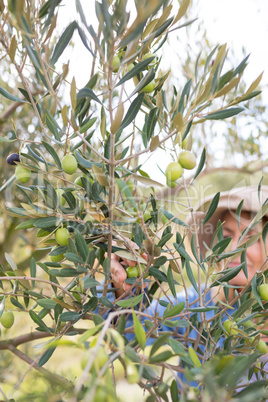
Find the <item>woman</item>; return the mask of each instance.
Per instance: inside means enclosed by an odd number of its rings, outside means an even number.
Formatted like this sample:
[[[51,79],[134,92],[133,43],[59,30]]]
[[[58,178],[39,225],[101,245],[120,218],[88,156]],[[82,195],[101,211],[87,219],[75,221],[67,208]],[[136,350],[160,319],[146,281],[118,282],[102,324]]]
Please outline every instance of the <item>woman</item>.
[[[208,283],[202,285],[200,295],[193,286],[182,292],[177,293],[176,297],[170,296],[162,298],[160,305],[159,300],[154,300],[147,310],[148,314],[155,317],[163,315],[166,308],[165,302],[175,304],[183,302],[192,309],[198,307],[212,307],[209,311],[199,313],[198,323],[202,325],[198,329],[192,325],[187,339],[198,340],[201,346],[200,351],[205,350],[205,346],[202,346],[202,337],[201,332],[214,320],[215,312],[213,308],[216,304],[225,310],[221,320],[223,322],[234,314],[238,307],[237,301],[242,294],[249,286],[256,273],[264,272],[267,267],[267,260],[265,247],[261,235],[262,229],[268,218],[268,186],[262,186],[259,192],[258,186],[236,188],[222,193],[215,212],[205,224],[201,224],[210,206],[213,196],[207,197],[197,205],[187,222],[190,228],[189,237],[194,236],[196,247],[200,252],[199,258],[206,259],[207,266],[214,267],[214,285],[220,285],[222,274],[216,274],[226,268],[228,273],[240,271],[228,280],[228,286],[212,286]],[[120,297],[131,286],[125,283],[126,275],[124,265],[135,265],[135,262],[124,260],[120,262],[119,258],[113,254],[111,265],[111,273],[114,285],[118,290],[114,296]],[[229,258],[215,258],[218,250],[215,244],[226,240],[227,248],[221,252],[221,257],[225,252]],[[179,325],[175,330],[177,339],[183,341],[186,328]],[[158,330],[163,331],[174,331],[171,326],[164,325]],[[127,322],[127,327],[131,327],[133,324],[131,315]],[[129,340],[134,338],[134,334],[130,332],[127,336]],[[188,321],[193,312],[189,312],[185,317]],[[149,337],[146,344],[150,344],[155,341]],[[224,340],[220,339],[217,346],[222,345]],[[245,262],[241,265],[241,252]],[[260,222],[255,222],[255,218],[260,217]],[[185,381],[184,375],[180,375],[181,379]],[[221,260],[218,264],[215,260]],[[173,320],[179,320],[176,316]],[[237,253],[232,252],[237,249]],[[217,236],[214,235],[217,230]]]
[[[214,245],[211,244],[219,219],[223,224],[223,238],[231,237],[231,244],[228,251],[234,250],[239,244],[242,245],[247,240],[255,234],[261,233],[265,220],[268,219],[268,206],[263,206],[263,218],[261,222],[251,228],[241,238],[241,233],[249,227],[251,221],[268,199],[268,186],[262,186],[259,193],[258,186],[249,186],[247,187],[239,187],[229,191],[221,193],[217,208],[214,214],[204,225],[200,226],[205,216],[213,197],[213,195],[207,197],[197,204],[187,222],[190,227],[189,237],[194,234],[199,245],[202,258],[204,259]],[[241,270],[238,275],[230,280],[229,284],[233,286],[230,297],[233,300],[235,289],[239,292],[250,282],[255,274],[260,268],[264,270],[266,266],[262,266],[266,257],[264,245],[260,237],[253,245],[247,248],[246,254],[248,277],[245,276],[245,272]],[[135,266],[137,262],[127,260],[119,261],[119,257],[113,254],[111,265],[111,273],[114,283],[114,287],[119,288],[116,294],[117,298],[132,286],[124,282],[127,277],[125,265]],[[240,263],[240,255],[238,254],[228,261],[228,267],[237,267]],[[237,220],[237,208],[241,205],[240,222],[240,228]],[[219,268],[224,268],[225,262],[222,262]]]
[[[259,192],[257,186],[251,186],[247,187],[239,187],[229,191],[221,193],[217,209],[211,218],[203,226],[199,227],[212,200],[213,195],[206,198],[196,206],[194,213],[188,222],[191,228],[191,232],[197,234],[200,247],[201,254],[203,258],[210,252],[209,249],[213,247],[212,241],[217,225],[218,221],[222,221],[223,238],[231,237],[231,242],[228,248],[229,252],[238,248],[242,248],[244,243],[255,235],[260,234],[258,240],[251,246],[246,249],[247,278],[243,269],[233,278],[228,283],[233,287],[229,289],[229,301],[231,302],[234,298],[235,291],[240,292],[253,278],[255,274],[259,269],[263,272],[267,266],[266,259],[266,251],[261,236],[262,229],[268,218],[268,205],[264,205],[268,200],[268,186],[263,186]],[[227,267],[234,268],[241,264],[241,252],[226,260],[222,260],[218,268],[221,270]],[[250,224],[261,208],[264,216],[258,222],[250,226]],[[223,291],[221,287],[220,294],[221,299],[224,300]],[[237,207],[241,206],[240,211],[240,216],[238,221],[239,212]]]

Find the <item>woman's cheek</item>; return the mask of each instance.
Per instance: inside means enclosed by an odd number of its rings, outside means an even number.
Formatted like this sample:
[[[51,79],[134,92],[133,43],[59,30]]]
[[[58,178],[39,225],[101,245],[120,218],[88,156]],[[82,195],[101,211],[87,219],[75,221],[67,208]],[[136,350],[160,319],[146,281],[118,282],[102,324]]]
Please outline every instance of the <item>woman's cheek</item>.
[[[247,249],[247,251],[246,255],[247,261],[248,273],[250,277],[249,279],[251,279],[260,267],[265,259],[264,248],[261,242],[259,241]]]

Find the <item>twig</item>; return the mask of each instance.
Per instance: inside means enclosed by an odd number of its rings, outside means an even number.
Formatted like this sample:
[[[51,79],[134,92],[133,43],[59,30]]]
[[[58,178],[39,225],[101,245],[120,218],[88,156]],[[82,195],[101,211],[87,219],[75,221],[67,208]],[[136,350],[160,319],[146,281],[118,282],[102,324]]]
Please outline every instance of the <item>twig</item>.
[[[49,284],[49,285],[54,286],[58,288],[68,295],[72,300],[76,302],[77,301],[73,295],[67,290],[62,286],[56,283],[41,278],[24,276],[2,276],[1,278],[0,276],[0,281],[3,280],[9,280],[7,281],[16,280],[22,280],[37,281]]]
[[[2,120],[7,120],[18,107],[24,104],[24,102],[14,102],[6,108],[5,108],[4,112],[0,115],[0,122],[4,121]],[[35,96],[41,94],[45,91],[42,91],[44,90],[34,91],[33,96]]]
[[[22,360],[29,364],[30,365],[36,370],[40,372],[44,377],[48,379],[51,384],[55,383],[59,385],[65,389],[73,389],[73,385],[70,381],[65,379],[65,378],[58,375],[59,374],[52,373],[46,369],[42,367],[39,367],[35,361],[12,345],[9,345],[8,350],[10,351]]]
[[[130,309],[125,309],[118,311],[109,313],[109,314],[107,318],[104,323],[102,330],[98,338],[98,339],[86,366],[82,374],[75,387],[76,392],[78,393],[80,392],[88,373],[90,370],[95,359],[97,355],[98,349],[100,347],[112,320],[117,316],[125,314],[130,313]],[[148,317],[148,315],[138,311],[136,311],[136,314],[143,316]]]
[[[4,350],[9,349],[10,345],[16,347],[25,343],[35,340],[53,336],[53,334],[47,332],[43,332],[39,331],[41,332],[37,332],[25,334],[19,336],[12,339],[11,339],[0,341],[0,350]]]
[[[56,334],[54,334],[47,332],[41,331],[39,332],[33,332],[21,335],[17,337],[11,339],[5,340],[0,341],[0,350],[6,350],[8,349],[10,345],[17,347],[25,343],[27,343],[35,340],[42,339],[48,337],[52,337]],[[75,328],[75,332],[76,331],[80,334],[85,333],[86,329],[79,328]]]
[[[8,398],[7,397],[1,387],[0,386],[0,391],[6,401],[7,401],[10,399]]]

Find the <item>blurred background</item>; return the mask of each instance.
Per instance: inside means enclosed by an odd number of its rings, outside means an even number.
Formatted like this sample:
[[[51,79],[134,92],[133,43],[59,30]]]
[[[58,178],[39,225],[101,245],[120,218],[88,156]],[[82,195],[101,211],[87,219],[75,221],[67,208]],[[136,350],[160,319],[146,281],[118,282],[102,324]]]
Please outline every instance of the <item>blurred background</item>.
[[[179,92],[194,74],[196,61],[202,65],[215,46],[226,43],[229,50],[226,68],[236,67],[249,53],[248,66],[239,85],[244,90],[264,71],[261,86],[262,92],[255,98],[247,102],[244,112],[236,118],[230,118],[223,122],[207,121],[193,128],[191,134],[191,148],[199,161],[204,146],[208,155],[205,168],[189,191],[193,206],[201,198],[211,193],[227,190],[234,187],[261,183],[268,184],[268,112],[267,108],[268,90],[268,58],[265,46],[268,41],[268,28],[267,23],[268,3],[262,0],[193,0],[186,19],[195,21],[184,29],[174,30],[168,40],[169,44],[162,55],[161,51],[157,51],[162,71],[171,71],[165,86],[171,90],[174,85]],[[14,179],[14,169],[4,162],[11,152],[18,152],[20,144],[16,141],[13,120],[16,121],[16,130],[21,138],[27,139],[30,134],[40,135],[37,121],[31,108],[14,103],[1,96],[0,115],[1,138],[0,150],[0,264],[6,266],[5,253],[10,254],[20,270],[28,269],[32,255],[37,261],[46,257],[48,251],[42,245],[34,230],[15,230],[21,220],[17,217],[7,216],[4,210],[6,205],[19,205],[25,196],[22,186],[10,186]],[[90,76],[92,59],[75,33],[72,42],[72,47],[59,62],[63,65],[69,63],[69,82],[74,75],[78,88],[82,88],[88,81]],[[167,165],[174,156],[174,151],[171,143],[168,150],[159,150],[152,155],[142,156],[143,170],[155,181],[165,184],[164,172]],[[163,206],[177,214],[184,201],[183,182],[178,182],[176,189],[141,187],[142,194],[149,194],[154,190]],[[12,92],[12,88],[16,88],[21,84],[15,81],[12,67],[3,59],[0,66],[0,86]],[[72,21],[78,17],[74,2],[63,0],[59,16],[63,30]],[[6,351],[0,363],[1,381],[5,382],[5,376],[15,376],[16,368],[10,356]],[[88,23],[94,25],[94,15],[92,3],[87,0],[81,0]],[[38,380],[33,372],[33,381],[27,381],[26,387],[33,383],[35,388],[42,386],[43,382]],[[11,365],[7,373],[1,370],[2,361]],[[185,180],[190,181],[194,173],[185,174]],[[16,325],[23,325],[24,321],[22,314]],[[2,137],[10,138],[6,143]],[[65,370],[63,359],[61,369]],[[138,143],[137,150],[143,145]],[[81,358],[78,354],[77,361]]]

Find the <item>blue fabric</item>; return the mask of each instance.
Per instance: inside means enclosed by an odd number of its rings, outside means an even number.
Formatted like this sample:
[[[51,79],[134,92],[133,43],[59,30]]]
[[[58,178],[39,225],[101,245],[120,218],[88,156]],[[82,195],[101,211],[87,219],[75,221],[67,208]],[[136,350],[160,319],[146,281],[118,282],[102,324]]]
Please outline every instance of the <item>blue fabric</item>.
[[[153,300],[152,302],[145,312],[152,316],[163,316],[166,307],[159,304],[159,300]],[[176,294],[176,299],[171,295],[163,297],[160,300],[164,302],[170,303],[174,305],[184,302],[186,303],[186,297],[185,290]],[[190,287],[187,291],[188,299],[192,309],[193,308],[200,307],[198,298],[198,294],[194,288]],[[205,299],[206,306],[216,306],[212,298],[212,293],[210,288],[206,294]],[[126,328],[133,327],[133,321],[131,313],[127,320],[126,324]],[[214,310],[204,313],[207,320],[211,319],[215,314]],[[176,329],[164,325],[157,331],[173,331]],[[190,338],[196,339],[198,334],[193,328],[190,332]],[[134,333],[126,333],[125,335],[128,340],[133,340],[135,337]],[[178,327],[177,332],[182,335],[186,332],[186,328]],[[110,291],[107,295],[110,301],[114,301],[114,293]],[[154,338],[148,338],[146,344],[147,345],[154,343]],[[232,315],[236,308],[235,306],[234,309],[230,309],[226,312],[230,315]],[[169,320],[174,321],[178,320],[178,317],[174,317]],[[201,292],[203,292],[205,285],[201,285]],[[227,317],[225,315],[224,321]],[[199,318],[200,320],[200,313]]]
[[[166,307],[159,304],[159,300],[155,300],[154,299],[145,312],[152,317],[157,316],[163,316]],[[171,295],[168,297],[162,297],[160,300],[175,305],[185,301],[186,305],[186,297],[185,290],[176,294],[176,299]],[[200,307],[198,296],[198,294],[194,288],[190,287],[187,291],[188,298],[191,308],[195,308]],[[171,332],[176,330],[178,334],[184,335],[186,331],[185,327],[178,327],[172,328],[165,325],[158,328],[159,332],[165,331]],[[211,306],[215,306],[212,295],[211,289],[209,289],[205,296],[205,301],[206,307]],[[187,381],[184,374],[178,372],[178,377],[183,383],[187,383],[193,386],[197,386],[198,384],[192,381]],[[210,311],[204,312],[207,321],[214,317],[215,313],[215,309]],[[133,321],[132,314],[130,314],[126,322],[126,328],[129,328],[133,326]],[[189,337],[193,339],[197,339],[198,333],[192,328],[189,333]],[[227,313],[230,317],[237,309],[237,305],[235,304],[232,309],[227,309]],[[130,341],[135,338],[135,333],[125,333],[126,338]],[[114,301],[114,292],[109,292],[107,295],[110,301]],[[146,345],[154,344],[155,339],[153,338],[147,338]],[[218,342],[218,346],[221,347],[223,346],[224,338],[222,337]],[[221,318],[223,322],[227,319],[227,315],[225,313]],[[250,382],[256,381],[256,377],[254,374]],[[201,285],[201,292],[203,292],[205,288],[205,285]],[[170,319],[172,321],[178,320],[178,316]],[[204,351],[204,346],[203,348],[201,344],[200,349]],[[197,314],[199,315],[198,319],[200,322],[200,313]],[[249,382],[245,377],[244,382]],[[265,367],[265,369],[268,369],[268,363]]]

